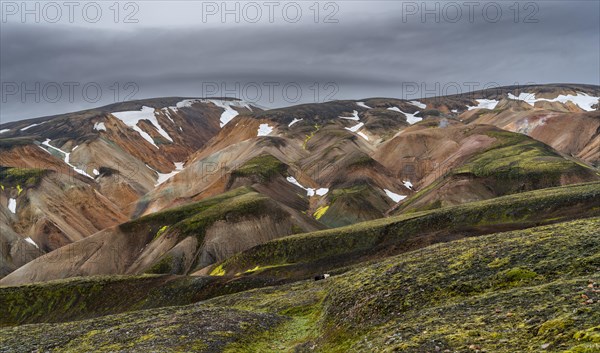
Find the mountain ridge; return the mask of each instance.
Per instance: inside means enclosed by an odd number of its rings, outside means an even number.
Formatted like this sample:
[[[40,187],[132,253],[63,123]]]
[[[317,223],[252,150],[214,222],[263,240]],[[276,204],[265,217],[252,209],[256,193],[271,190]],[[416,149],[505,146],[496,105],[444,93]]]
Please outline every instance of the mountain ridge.
[[[0,134],[0,165],[17,170],[50,170],[43,184],[7,184],[0,196],[0,204],[5,211],[4,226],[32,241],[47,252],[84,238],[108,226],[215,196],[241,186],[249,187],[274,200],[298,217],[304,212],[324,227],[337,227],[384,217],[393,212],[436,208],[546,187],[597,180],[600,176],[595,167],[600,159],[600,149],[594,148],[600,141],[600,117],[597,111],[552,111],[568,103],[556,102],[538,107],[531,97],[567,97],[574,100],[584,97],[586,105],[598,87],[577,85],[535,86],[507,87],[475,92],[469,99],[464,95],[408,100],[375,98],[300,105],[264,111],[237,99],[220,100],[172,97],[118,103],[90,110],[42,118],[43,120],[10,123],[11,129]],[[85,203],[98,204],[99,197],[105,205],[96,209],[113,210],[112,222],[75,231],[70,224],[78,217],[64,216],[70,214],[87,214]],[[285,167],[273,180],[261,177],[264,165],[257,163],[255,174],[241,175],[239,170],[261,156]],[[83,188],[79,203],[66,200],[45,205],[38,200],[58,197],[52,185]],[[487,163],[501,154],[506,162],[482,173],[474,163]],[[584,132],[572,128],[570,137],[555,138],[564,124],[585,127]],[[535,120],[543,119],[523,131],[523,123]],[[510,180],[503,176],[506,168],[511,168]],[[524,174],[515,173],[517,160]],[[483,99],[485,107],[498,106],[493,110],[479,107]],[[486,155],[488,159],[478,162],[475,158]],[[15,210],[3,208],[16,203]],[[555,170],[551,179],[548,168]],[[529,90],[531,98],[522,95]]]

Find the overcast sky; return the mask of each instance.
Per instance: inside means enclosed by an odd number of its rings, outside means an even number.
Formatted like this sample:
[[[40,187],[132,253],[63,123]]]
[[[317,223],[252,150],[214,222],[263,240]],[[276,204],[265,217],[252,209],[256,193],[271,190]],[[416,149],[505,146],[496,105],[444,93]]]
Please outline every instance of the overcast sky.
[[[233,96],[270,107],[337,99],[354,99],[381,96],[411,99],[497,85],[538,83],[577,83],[600,84],[600,1],[547,1],[523,2],[516,8],[513,1],[479,2],[427,2],[424,9],[423,2],[378,1],[288,2],[227,2],[224,9],[223,2],[179,1],[135,1],[115,6],[113,1],[92,3],[78,2],[70,8],[63,3],[29,2],[24,9],[20,2],[2,1],[0,31],[0,75],[2,86],[0,121],[5,122],[90,108],[121,100],[168,96]]]

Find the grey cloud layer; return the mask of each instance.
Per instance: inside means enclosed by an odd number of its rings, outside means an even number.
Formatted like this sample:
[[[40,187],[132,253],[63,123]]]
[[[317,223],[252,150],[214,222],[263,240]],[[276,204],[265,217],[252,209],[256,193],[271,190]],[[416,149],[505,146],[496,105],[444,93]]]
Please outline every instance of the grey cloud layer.
[[[308,89],[313,82],[334,82],[339,88],[333,99],[347,99],[381,96],[402,97],[402,84],[408,82],[427,83],[430,88],[434,83],[469,82],[512,84],[563,82],[600,84],[600,4],[596,2],[551,2],[539,2],[539,23],[528,24],[516,23],[507,15],[498,23],[461,21],[457,23],[403,22],[398,6],[392,2],[382,2],[368,14],[352,10],[351,5],[340,5],[339,24],[294,24],[196,25],[169,27],[159,23],[149,26],[135,26],[113,30],[91,26],[3,24],[0,38],[1,82],[27,83],[30,87],[36,82],[98,82],[103,89],[102,99],[94,103],[85,102],[77,93],[73,103],[64,98],[55,103],[42,102],[37,105],[29,95],[23,103],[17,96],[10,96],[1,109],[2,122],[72,111],[111,103],[115,100],[109,88],[113,83],[135,82],[140,88],[134,99],[161,96],[200,96],[203,82],[227,82],[230,89],[234,83],[298,82],[304,91],[298,103],[315,101],[314,93]],[[267,102],[264,91],[262,105],[278,106],[291,104],[276,90],[274,102]],[[381,6],[391,6],[387,12]],[[323,91],[319,98],[330,92]]]

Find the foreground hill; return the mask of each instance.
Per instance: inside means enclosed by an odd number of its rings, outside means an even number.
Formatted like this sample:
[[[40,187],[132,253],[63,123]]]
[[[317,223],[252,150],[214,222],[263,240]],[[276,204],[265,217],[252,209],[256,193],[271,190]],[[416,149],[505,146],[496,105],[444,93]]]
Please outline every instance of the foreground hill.
[[[598,284],[600,219],[596,217],[521,230],[494,234],[436,245],[367,265],[362,265],[324,281],[307,281],[227,295],[187,306],[142,310],[83,321],[0,328],[0,347],[15,352],[38,350],[69,351],[93,350],[98,351],[144,351],[260,352],[305,351],[340,352],[388,351],[419,352],[432,351],[465,352],[479,351],[502,352],[531,351],[567,352],[594,352],[599,349],[598,334],[600,291]]]

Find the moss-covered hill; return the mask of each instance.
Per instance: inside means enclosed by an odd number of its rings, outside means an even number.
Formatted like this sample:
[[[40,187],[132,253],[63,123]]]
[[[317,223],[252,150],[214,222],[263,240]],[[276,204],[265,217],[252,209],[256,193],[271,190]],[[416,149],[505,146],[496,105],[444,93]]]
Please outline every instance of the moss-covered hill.
[[[29,262],[0,280],[0,285],[14,285],[82,276],[134,274],[190,274],[225,258],[230,254],[236,253],[263,242],[287,235],[319,229],[313,226],[309,217],[299,213],[293,216],[279,203],[247,187],[241,187],[207,199],[151,214],[102,231],[94,235],[44,255],[35,262]]]
[[[164,275],[140,275],[138,276],[101,276],[81,277],[63,280],[58,280],[35,284],[10,287],[0,287],[0,327],[36,323],[62,322],[86,319],[136,310],[189,304],[214,297],[259,287],[275,284],[275,282],[259,278],[240,278],[233,280],[222,277],[208,276],[199,277]]]
[[[576,183],[595,181],[600,179],[600,173],[595,169],[576,160],[564,157],[551,147],[527,136],[498,129],[487,131],[486,134],[497,141],[487,149],[476,154],[459,167],[449,170],[435,181],[411,197],[402,202],[395,210],[395,214],[438,208],[456,204],[462,192],[468,198],[475,200]]]
[[[44,175],[48,174],[48,170],[29,168],[16,168],[6,167],[0,166],[0,185],[4,190],[4,187],[33,187],[39,184]]]
[[[201,243],[207,227],[218,220],[228,217],[232,218],[244,215],[262,214],[269,211],[274,213],[276,212],[270,204],[268,198],[259,194],[249,187],[241,187],[222,194],[193,203],[169,209],[142,217],[120,225],[120,229],[126,232],[135,234],[142,232],[152,236],[154,240],[164,235],[175,234],[181,238],[190,235],[198,237]]]
[[[308,278],[314,273],[330,271],[355,263],[376,259],[416,249],[435,243],[453,240],[464,237],[496,232],[500,230],[510,230],[600,214],[600,182],[580,185],[539,190],[430,211],[420,212],[361,223],[341,228],[296,235],[279,239],[262,244],[229,258],[214,268],[213,274],[226,275],[256,275],[303,279]]]
[[[315,217],[319,216],[318,220],[322,223],[330,227],[338,227],[376,219],[384,217],[385,211],[389,209],[392,204],[381,190],[367,183],[357,183],[350,187],[341,187],[333,189],[329,199],[329,203],[319,209],[320,213],[316,213]]]
[[[344,274],[320,282],[306,281],[232,294],[188,306],[143,310],[89,320],[55,324],[34,324],[0,329],[0,346],[2,351],[135,351],[266,352],[476,352],[597,352],[600,348],[600,256],[600,217],[586,219],[466,239],[432,246],[387,259],[374,264],[357,266]]]

